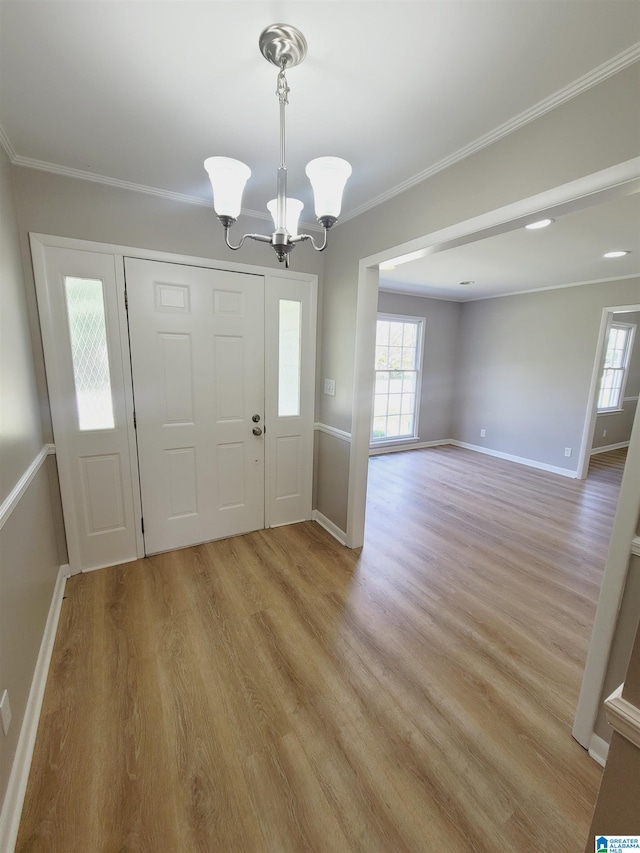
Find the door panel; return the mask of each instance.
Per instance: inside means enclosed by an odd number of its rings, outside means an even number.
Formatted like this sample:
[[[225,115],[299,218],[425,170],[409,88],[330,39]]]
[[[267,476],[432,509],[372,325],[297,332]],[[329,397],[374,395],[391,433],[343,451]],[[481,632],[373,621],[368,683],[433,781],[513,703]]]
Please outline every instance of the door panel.
[[[125,263],[127,285],[131,350],[146,553],[152,553],[264,528],[264,437],[253,435],[253,414],[264,420],[264,280],[262,276],[126,258]]]
[[[267,526],[277,526],[311,518],[312,507],[313,441],[315,396],[316,284],[311,280],[268,276],[267,281],[266,306],[267,317],[266,328],[267,332],[266,363],[267,370],[266,411],[268,430],[266,439],[266,506]]]
[[[61,491],[71,571],[75,572],[135,560],[137,556],[137,517],[132,480],[128,427],[127,394],[130,402],[130,376],[125,368],[121,344],[117,278],[115,259],[112,255],[34,244],[34,265]]]

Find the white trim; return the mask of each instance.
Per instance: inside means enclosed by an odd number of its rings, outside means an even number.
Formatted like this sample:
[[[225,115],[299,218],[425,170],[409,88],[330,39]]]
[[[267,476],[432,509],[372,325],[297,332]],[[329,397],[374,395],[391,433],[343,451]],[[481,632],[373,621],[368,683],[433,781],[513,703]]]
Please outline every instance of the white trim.
[[[640,406],[635,417],[609,545],[584,673],[572,731],[573,737],[586,749],[594,732],[595,722],[601,707],[601,696],[608,668],[610,654],[627,577],[630,560],[631,543],[637,535],[638,516],[640,512],[640,484],[636,474],[640,467]]]
[[[629,66],[640,58],[640,44],[636,44],[589,72],[582,77],[484,135],[469,144],[417,174],[342,216],[338,224],[345,222],[390,199],[411,188],[517,130]]]
[[[622,697],[623,685],[621,685],[604,701],[608,723],[611,727],[635,746],[640,749],[640,709]]]
[[[322,527],[342,545],[346,545],[347,537],[346,533],[342,530],[317,509],[312,510],[312,520],[319,524]]]
[[[484,454],[549,472],[570,478],[577,479],[577,473],[575,470],[563,468],[523,457],[518,456],[456,440],[450,440],[450,444],[454,446],[478,452]]]
[[[598,447],[591,450],[590,455],[591,456],[611,451],[629,446],[629,440],[605,446]]]
[[[639,394],[634,396],[628,396],[623,398],[623,403],[630,402],[638,402],[640,398]]]
[[[377,266],[382,263],[396,261],[410,254],[415,259],[489,237],[515,230],[526,224],[532,216],[543,214],[555,217],[577,211],[599,203],[632,194],[640,189],[640,156],[626,161],[479,215],[379,252],[361,259],[365,267]]]
[[[326,433],[342,440],[349,442],[351,441],[351,433],[345,431],[317,421],[314,425],[314,430]]]
[[[11,162],[15,163],[16,153],[8,137],[0,124],[0,145],[5,151]]]
[[[407,440],[402,444],[392,444],[390,443],[386,446],[379,446],[371,447],[369,451],[369,456],[373,456],[412,450],[422,449],[451,444],[453,442],[449,439],[442,439],[433,441],[421,442],[414,440]]]
[[[434,299],[461,304],[471,302],[550,291],[578,287],[636,279],[640,276],[636,273],[626,275],[557,284],[514,291],[510,291],[474,297],[470,296],[458,296],[434,294],[427,289],[415,289],[421,287],[417,284],[414,289],[410,289],[411,285],[398,283],[398,285],[382,282],[379,289],[384,292],[421,298]]]
[[[69,575],[69,565],[63,565],[59,569],[43,634],[19,737],[0,818],[0,849],[6,853],[13,853],[15,847],[33,753],[48,673],[67,579]]]
[[[21,499],[28,487],[35,477],[47,456],[55,453],[55,446],[52,444],[45,444],[15,485],[9,494],[0,506],[0,530],[2,528]]]
[[[485,296],[472,297],[459,301],[464,302],[472,302],[511,296],[525,295],[535,293],[593,285],[606,283],[609,284],[614,282],[640,278],[637,273],[627,275],[574,282],[565,283],[502,293]]]
[[[588,750],[588,755],[601,766],[604,767],[608,756],[609,748],[609,743],[605,740],[597,735],[594,734],[591,739]]]
[[[631,543],[631,554],[636,556],[640,556],[640,536],[635,536]]]
[[[16,154],[5,134],[0,136],[0,140],[13,164],[19,166],[71,178],[78,179],[166,199],[175,202],[205,207],[214,209],[213,201],[199,196],[195,196],[137,183],[58,164],[27,157]],[[270,214],[243,208],[240,215],[255,219],[273,222]],[[305,222],[301,220],[299,224],[301,228],[322,231],[317,222]]]
[[[632,305],[608,306],[603,308],[599,332],[596,344],[595,355],[587,400],[583,430],[580,446],[577,468],[579,479],[585,479],[588,472],[590,454],[593,444],[597,419],[602,413],[598,413],[597,408],[598,392],[606,351],[609,332],[615,314],[635,312],[640,310],[640,302]]]

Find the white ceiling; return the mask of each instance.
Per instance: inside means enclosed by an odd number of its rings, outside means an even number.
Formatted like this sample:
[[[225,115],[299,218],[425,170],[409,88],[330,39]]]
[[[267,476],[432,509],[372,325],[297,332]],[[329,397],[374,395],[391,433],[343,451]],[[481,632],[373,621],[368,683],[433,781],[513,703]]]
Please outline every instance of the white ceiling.
[[[346,190],[343,213],[350,216],[409,183],[441,163],[635,46],[637,59],[640,24],[637,0],[390,0],[331,0],[179,2],[168,0],[1,0],[0,5],[0,125],[14,162],[75,174],[72,170],[210,201],[210,187],[201,163],[208,155],[221,154],[245,160],[254,171],[244,198],[244,209],[261,212],[274,193],[278,153],[278,105],[275,90],[276,70],[261,57],[256,43],[262,28],[277,21],[301,28],[310,46],[306,62],[290,71],[287,148],[291,193],[311,205],[303,164],[315,156],[334,154],[348,158],[355,170]]]
[[[385,290],[458,301],[468,301],[536,290],[608,280],[632,275],[640,276],[640,193],[635,193],[558,217],[546,228],[531,231],[523,227],[450,249],[380,272],[380,287]],[[604,259],[602,254],[613,250],[628,250],[630,254],[618,259]],[[461,287],[460,282],[470,280],[475,284]]]

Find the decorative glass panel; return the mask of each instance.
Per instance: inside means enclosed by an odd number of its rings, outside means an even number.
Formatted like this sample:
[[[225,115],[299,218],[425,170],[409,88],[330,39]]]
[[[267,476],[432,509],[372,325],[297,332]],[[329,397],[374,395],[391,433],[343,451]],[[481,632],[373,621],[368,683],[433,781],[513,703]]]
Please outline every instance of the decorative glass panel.
[[[102,280],[65,277],[65,288],[75,387],[79,429],[83,431],[114,429],[114,419],[106,329]]]
[[[279,368],[278,413],[279,417],[300,416],[300,385],[301,363],[301,303],[297,301],[280,299],[279,304]]]

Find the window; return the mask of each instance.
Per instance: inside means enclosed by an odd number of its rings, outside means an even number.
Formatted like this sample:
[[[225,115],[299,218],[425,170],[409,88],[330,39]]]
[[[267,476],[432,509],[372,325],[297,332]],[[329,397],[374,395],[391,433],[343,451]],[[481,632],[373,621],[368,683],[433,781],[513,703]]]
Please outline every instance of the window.
[[[417,417],[422,356],[423,320],[421,319],[379,314],[377,323],[376,340],[374,412],[371,441],[375,442],[416,437],[418,428]]]
[[[297,301],[279,299],[279,373],[278,396],[278,417],[300,416],[300,382],[301,360],[301,303]]]
[[[110,372],[107,343],[102,280],[65,277],[65,291],[69,326],[79,430],[86,431],[114,428],[114,421]]]
[[[600,381],[597,409],[599,413],[621,410],[635,331],[635,324],[613,323],[609,331],[603,369]]]

